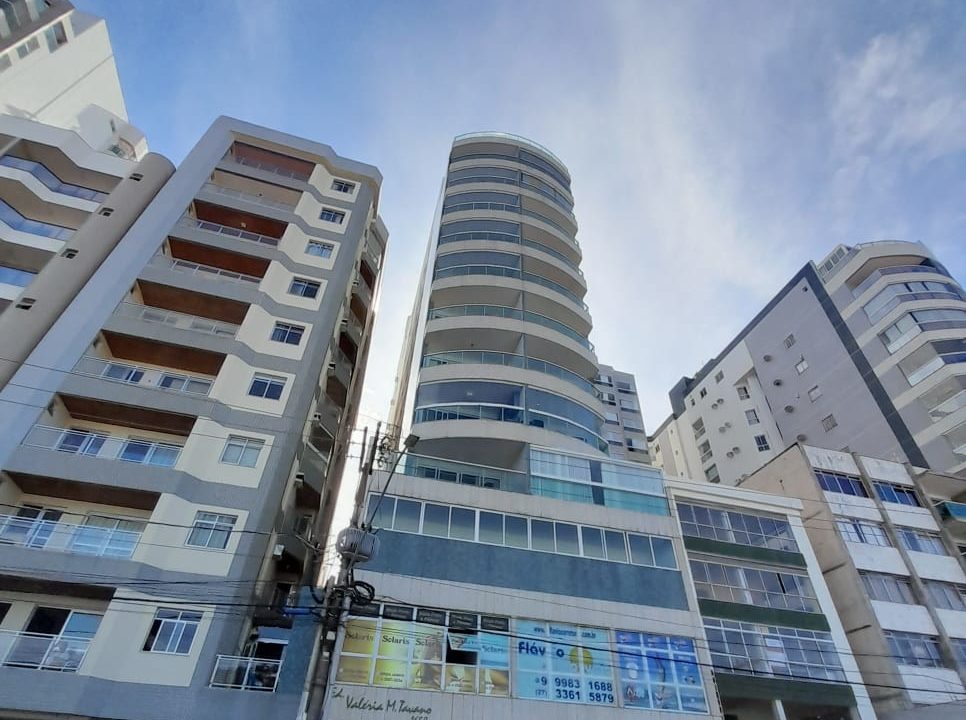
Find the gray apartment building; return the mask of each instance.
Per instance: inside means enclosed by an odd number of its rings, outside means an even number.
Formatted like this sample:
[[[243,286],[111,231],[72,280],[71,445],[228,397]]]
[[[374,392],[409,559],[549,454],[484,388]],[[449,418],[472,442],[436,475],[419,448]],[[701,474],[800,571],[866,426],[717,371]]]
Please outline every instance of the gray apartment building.
[[[651,459],[670,475],[683,475],[734,484],[795,442],[861,453],[868,456],[907,462],[919,467],[958,474],[966,469],[966,292],[927,248],[914,242],[883,241],[836,248],[824,261],[805,265],[717,357],[707,363],[695,376],[683,378],[669,393],[673,414],[650,436]]]
[[[951,475],[867,456],[794,444],[741,482],[740,486],[797,499],[805,507],[804,526],[879,718],[884,719],[961,718],[966,690],[966,536],[966,481]]]
[[[340,156],[324,145],[224,117],[217,120],[176,170],[159,155],[147,154],[113,183],[68,167],[58,153],[21,140],[7,145],[23,163],[45,157],[72,187],[88,188],[94,208],[54,246],[42,223],[0,227],[4,249],[30,234],[51,250],[0,317],[5,354],[23,360],[7,364],[0,401],[0,707],[18,717],[296,717],[304,708],[304,685],[319,642],[314,586],[354,423],[387,233],[377,214],[381,176],[375,168]],[[23,188],[57,194],[51,187],[21,177]],[[11,168],[37,177],[37,164]]]
[[[594,381],[605,407],[604,436],[608,443],[610,456],[616,459],[627,460],[649,464],[650,460],[648,453],[647,438],[643,422],[642,410],[637,392],[636,381],[633,374],[618,370],[611,366],[602,364]]]

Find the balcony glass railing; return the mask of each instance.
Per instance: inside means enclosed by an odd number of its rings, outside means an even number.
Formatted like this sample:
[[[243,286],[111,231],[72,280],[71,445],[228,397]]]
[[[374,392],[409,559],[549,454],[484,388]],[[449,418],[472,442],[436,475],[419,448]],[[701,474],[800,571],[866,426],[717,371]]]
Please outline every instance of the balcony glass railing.
[[[19,287],[27,287],[30,283],[36,277],[36,273],[0,265],[0,284],[7,284]]]
[[[240,326],[223,322],[140,304],[125,302],[119,305],[116,314],[121,317],[133,318],[163,324],[182,329],[186,329],[213,335],[234,338]]]
[[[266,207],[282,210],[286,212],[292,212],[296,205],[284,202],[272,200],[263,196],[253,194],[221,186],[214,183],[207,183],[202,187],[207,191],[228,197],[241,200]]]
[[[942,504],[940,512],[943,518],[950,518],[962,522],[966,522],[966,503],[955,502],[951,501],[947,501]]]
[[[574,228],[565,228],[560,224],[544,215],[517,205],[492,202],[467,202],[444,205],[442,215],[457,212],[479,210],[496,211],[520,214],[536,219],[549,225],[563,234],[569,242],[577,245],[576,239],[572,238]]]
[[[22,444],[28,446],[45,448],[73,454],[156,466],[171,467],[176,464],[183,446],[176,444],[143,439],[120,437],[104,433],[39,425],[35,425],[27,435]]]
[[[213,266],[196,263],[174,258],[169,258],[171,267],[177,271],[194,275],[214,277],[250,284],[258,285],[261,281],[261,278],[218,268]]]
[[[516,268],[496,265],[462,265],[437,269],[434,275],[434,279],[441,279],[459,276],[484,275],[514,278],[540,285],[566,297],[586,311],[588,307],[575,293],[560,284],[533,273],[522,271]]]
[[[877,282],[881,277],[894,274],[913,273],[931,273],[949,277],[947,273],[940,269],[935,267],[923,265],[903,265],[880,268],[872,273],[852,291],[854,297],[858,297],[866,290]]]
[[[451,351],[427,355],[422,358],[422,367],[431,367],[452,364],[478,364],[499,365],[531,370],[557,377],[568,382],[599,398],[599,391],[589,380],[565,368],[542,360],[509,353],[490,351]]]
[[[539,193],[549,199],[566,212],[568,216],[572,216],[573,205],[567,198],[542,181],[527,175],[521,180],[514,171],[509,171],[513,174],[503,175],[497,174],[506,168],[493,168],[481,167],[479,168],[467,168],[468,172],[462,172],[456,177],[450,177],[447,182],[447,188],[463,184],[489,183],[511,185],[527,189]]]
[[[502,306],[486,305],[459,305],[430,309],[428,320],[464,316],[483,316],[515,319],[538,324],[556,331],[567,336],[589,350],[593,350],[593,345],[587,338],[565,324],[542,315],[535,313]]]
[[[194,395],[206,396],[210,391],[213,381],[212,379],[194,376],[152,368],[148,368],[117,361],[85,356],[78,363],[74,369],[81,374],[104,378],[112,381],[157,388]]]
[[[21,214],[11,206],[0,199],[0,220],[6,224],[14,230],[30,234],[61,240],[66,240],[73,236],[75,231],[69,228],[27,218]]]
[[[529,493],[529,485],[526,473],[509,470],[456,462],[417,455],[408,454],[404,457],[402,474],[409,476],[433,479],[441,481],[523,493]]]
[[[255,160],[235,155],[229,155],[226,159],[245,166],[261,170],[281,176],[304,181],[306,178],[299,172],[281,167],[272,163],[255,161]]]
[[[0,544],[105,557],[131,558],[141,537],[145,522],[98,516],[92,516],[87,524],[76,524],[55,520],[15,515],[0,515]]]
[[[438,241],[439,245],[455,242],[459,242],[475,240],[485,240],[518,244],[533,248],[559,259],[578,274],[582,276],[582,272],[577,264],[565,255],[544,244],[512,234],[483,231],[468,231],[464,232],[450,233],[445,235],[441,234]]]
[[[49,189],[54,192],[100,203],[107,197],[107,193],[102,192],[81,186],[63,182],[52,172],[41,163],[9,155],[0,156],[0,165],[17,169],[31,174]]]
[[[184,226],[204,231],[218,234],[271,246],[278,247],[279,239],[217,223],[186,216],[178,223]]]
[[[413,423],[468,420],[488,420],[524,424],[545,429],[574,438],[604,453],[608,452],[608,443],[604,439],[582,426],[562,418],[533,410],[529,410],[516,406],[473,404],[455,404],[416,408]]]
[[[7,667],[15,667],[66,672],[75,672],[81,667],[91,642],[90,638],[24,632],[0,631],[0,664]]]
[[[238,656],[218,655],[210,682],[210,687],[219,688],[271,692],[275,690],[281,665],[281,660],[273,660]]]

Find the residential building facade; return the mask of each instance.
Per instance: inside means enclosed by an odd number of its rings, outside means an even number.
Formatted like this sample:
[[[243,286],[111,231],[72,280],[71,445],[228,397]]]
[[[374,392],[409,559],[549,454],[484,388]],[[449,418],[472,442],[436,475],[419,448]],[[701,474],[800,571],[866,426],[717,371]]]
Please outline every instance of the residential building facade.
[[[935,706],[929,717],[960,718],[966,683],[966,577],[963,554],[966,544],[966,480],[888,460],[794,444],[742,482],[740,486],[797,498],[805,507],[805,528],[848,637],[855,658],[880,718],[914,718],[927,706]]]
[[[627,460],[650,464],[647,444],[647,436],[644,428],[642,410],[633,374],[617,370],[611,366],[600,364],[597,376],[594,381],[605,407],[604,436],[608,443],[610,456],[616,459]]]
[[[372,473],[359,515],[380,541],[374,558],[353,568],[352,577],[375,588],[373,602],[353,602],[334,646],[324,717],[376,719],[401,712],[423,717],[598,718],[723,717],[705,634],[705,619],[694,592],[673,500],[660,471],[640,463],[614,459],[604,438],[605,410],[593,382],[601,370],[587,337],[592,325],[581,300],[584,290],[567,169],[551,152],[527,139],[501,133],[475,133],[455,139],[398,377],[393,413],[407,442],[405,455],[389,454],[387,467]],[[860,706],[861,687],[850,697],[838,696],[847,712]]]
[[[105,20],[75,9],[68,0],[4,0],[0,5],[0,115],[29,120],[70,130],[95,151],[107,152],[131,160],[140,159],[147,151],[147,144],[143,134],[129,122]]]
[[[672,414],[648,442],[654,462],[669,473],[734,484],[795,442],[860,452],[869,456],[909,462],[918,467],[959,474],[966,465],[966,292],[931,252],[919,243],[887,241],[837,248],[821,264],[808,263],[716,358],[709,362],[692,378],[683,378],[670,392]]]
[[[320,638],[313,587],[345,460],[366,358],[387,231],[377,216],[381,176],[375,168],[340,156],[327,146],[229,118],[218,118],[176,171],[161,157],[150,153],[109,191],[68,242],[77,253],[47,262],[27,289],[33,302],[12,304],[0,319],[5,331],[27,332],[59,303],[63,305],[0,392],[0,693],[4,710],[20,715],[94,718],[295,717],[305,708],[304,686]],[[74,268],[87,279],[76,293],[64,290]]]

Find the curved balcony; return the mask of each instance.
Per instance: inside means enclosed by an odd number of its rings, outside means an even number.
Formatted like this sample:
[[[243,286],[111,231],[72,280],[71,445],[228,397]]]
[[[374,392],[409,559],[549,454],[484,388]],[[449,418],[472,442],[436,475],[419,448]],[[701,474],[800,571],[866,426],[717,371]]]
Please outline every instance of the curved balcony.
[[[928,274],[932,274],[946,278],[952,279],[944,269],[928,265],[908,265],[902,265],[888,266],[876,269],[852,290],[853,297],[857,298],[876,283],[880,279],[887,276],[899,274],[914,273],[919,274],[923,273]]]
[[[441,268],[435,271],[433,279],[436,280],[454,277],[471,276],[492,276],[518,279],[540,285],[562,295],[585,311],[589,308],[578,295],[560,284],[533,273],[506,266],[494,265],[460,265]]]
[[[459,305],[431,309],[428,316],[429,320],[454,317],[472,316],[509,318],[537,324],[551,329],[568,337],[587,349],[593,351],[595,347],[587,338],[572,328],[560,322],[536,313],[503,306],[489,305]]]
[[[550,184],[537,177],[514,168],[482,165],[472,165],[468,167],[451,168],[447,176],[447,187],[454,187],[462,185],[485,184],[493,184],[513,186],[538,193],[548,199],[561,209],[572,218],[573,214],[573,202],[569,196],[559,191]]]
[[[69,239],[74,235],[75,229],[35,220],[26,217],[4,201],[0,199],[0,221],[14,230],[28,234],[64,241]]]
[[[595,385],[584,377],[561,366],[540,359],[507,352],[491,351],[464,350],[435,353],[424,355],[421,361],[421,368],[427,368],[455,364],[475,364],[492,365],[530,370],[561,379],[598,398],[600,394]]]
[[[571,421],[555,416],[514,406],[483,404],[448,404],[415,408],[413,420],[414,424],[446,421],[485,420],[509,423],[523,424],[561,434],[571,437],[606,454],[608,450],[608,443],[597,434]]]
[[[454,163],[462,160],[492,158],[514,162],[535,169],[549,177],[568,191],[570,190],[570,177],[565,165],[554,153],[538,143],[523,137],[499,132],[480,132],[457,136],[454,140],[450,161]],[[474,144],[480,146],[476,152],[472,152]],[[464,149],[470,150],[462,154],[457,154]]]

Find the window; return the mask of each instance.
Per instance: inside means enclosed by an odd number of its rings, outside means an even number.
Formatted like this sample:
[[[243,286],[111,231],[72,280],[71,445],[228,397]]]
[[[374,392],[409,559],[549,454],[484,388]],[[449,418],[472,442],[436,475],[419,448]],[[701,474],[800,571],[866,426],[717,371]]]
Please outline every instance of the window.
[[[889,645],[891,653],[898,664],[925,667],[944,667],[937,638],[922,634],[885,630],[885,635]]]
[[[745,545],[797,552],[798,547],[788,522],[784,520],[680,502],[677,506],[683,532],[686,535]]]
[[[908,578],[885,574],[870,572],[861,572],[860,577],[871,600],[907,604],[917,604],[912,592],[910,582]]]
[[[355,188],[355,184],[344,180],[334,179],[330,188],[337,192],[351,194]]]
[[[324,258],[328,258],[332,256],[334,251],[334,245],[316,240],[310,240],[307,244],[305,252],[309,255]]]
[[[212,385],[212,381],[207,379],[191,377],[169,373],[163,373],[158,383],[159,387],[189,393],[207,395]]]
[[[142,648],[145,652],[152,652],[184,655],[189,653],[202,616],[201,612],[163,608],[157,610],[150,630]]]
[[[800,361],[796,365],[795,367],[798,374],[803,374],[808,368],[808,363],[803,356]]]
[[[613,412],[605,412],[605,422],[612,424],[619,424],[619,417],[617,413]]]
[[[699,391],[699,395],[702,399],[703,398],[707,396],[707,388],[703,388]]]
[[[236,516],[226,515],[207,512],[198,512],[186,542],[188,546],[222,550],[226,547],[232,530],[237,520]]]
[[[958,611],[966,611],[966,586],[936,581],[926,580],[924,584],[927,592],[935,605],[939,608]]]
[[[26,57],[31,53],[39,49],[39,41],[37,37],[32,37],[27,41],[18,46],[17,47],[17,53],[19,58],[22,59]]]
[[[897,534],[903,546],[910,551],[919,552],[936,555],[948,555],[947,551],[939,535],[934,533],[908,528],[897,528]]]
[[[705,434],[705,428],[704,423],[702,418],[698,418],[698,420],[693,423],[692,426],[695,439],[699,438]]]
[[[690,564],[698,598],[804,612],[821,612],[808,576],[783,571],[739,566],[691,559]]]
[[[700,444],[698,448],[700,455],[701,462],[703,463],[712,458],[713,454],[709,441],[705,441]]]
[[[321,220],[338,224],[342,224],[345,218],[345,214],[346,213],[329,208],[323,208],[319,216]]]
[[[746,400],[750,399],[750,395],[749,391],[747,387],[743,385],[738,385],[740,386],[736,386],[736,389],[739,400]]]
[[[843,519],[835,521],[838,528],[846,542],[865,544],[882,547],[891,547],[892,545],[881,524],[861,521],[856,519]]]
[[[44,32],[45,37],[49,51],[53,52],[63,45],[67,43],[67,38],[64,26],[62,22],[58,22],[47,28]]]
[[[229,436],[219,462],[246,467],[255,467],[259,454],[264,444],[263,440],[239,436]]]
[[[637,412],[638,409],[636,404],[631,400],[621,398],[619,402],[621,409],[631,412]]]
[[[300,344],[305,328],[301,326],[280,322],[276,322],[271,336],[271,340],[297,346]]]
[[[277,400],[280,398],[285,385],[285,379],[276,377],[264,375],[256,374],[253,379],[248,392],[250,396],[263,398],[273,400]]]
[[[884,502],[906,505],[916,507],[922,507],[914,488],[876,481],[873,485],[879,498]]]
[[[320,283],[306,279],[297,277],[293,279],[289,289],[289,294],[307,298],[316,298],[320,287]]]
[[[922,332],[938,329],[959,328],[966,326],[966,310],[938,308],[934,309],[919,310],[905,315],[884,330],[879,336],[889,353],[894,353],[905,345],[913,338]]]
[[[754,438],[758,451],[762,452],[770,450],[770,446],[767,440],[766,435],[755,435]]]
[[[714,463],[705,470],[706,479],[712,483],[716,483],[720,481],[720,477],[717,469]]]
[[[784,340],[784,348],[788,349],[795,345],[796,341],[794,334],[789,334]]]
[[[754,409],[750,409],[745,411],[746,419],[749,425],[759,424],[760,420],[756,410]]]
[[[785,627],[757,625],[749,623],[707,618],[704,623],[714,669],[728,672],[751,673],[758,675],[771,675],[786,679],[790,676],[805,679],[845,682],[846,677],[830,633]]]
[[[808,390],[808,396],[811,402],[815,402],[822,394],[821,390],[817,384]]]
[[[617,402],[616,394],[609,392],[601,392],[601,401],[607,404],[616,406]]]
[[[822,419],[822,423],[823,429],[827,432],[829,432],[837,426],[837,422],[833,414],[830,414]]]
[[[962,638],[951,638],[950,640],[955,658],[962,665],[966,665],[966,639]]]
[[[863,483],[859,478],[842,474],[816,470],[815,473],[820,485],[825,491],[850,495],[861,497],[869,497],[868,493]]]
[[[613,383],[611,376],[603,374],[598,376],[596,380],[597,383],[609,386],[611,386]]]
[[[719,371],[714,377],[716,383],[720,383],[723,379],[724,375],[723,371]]]

